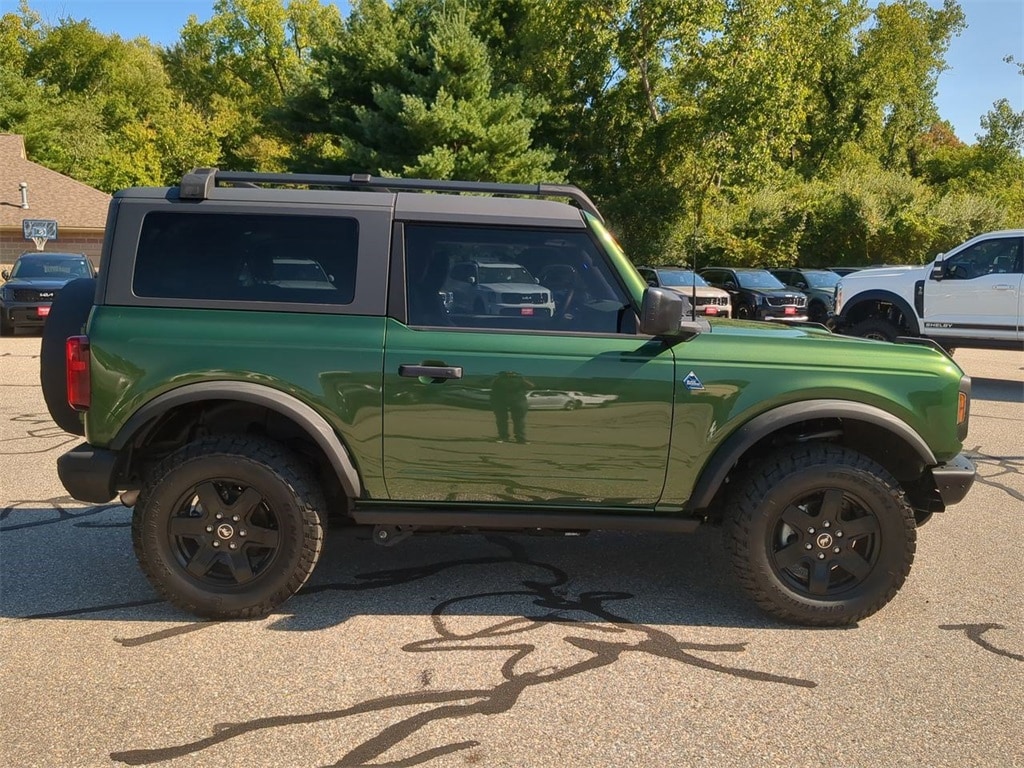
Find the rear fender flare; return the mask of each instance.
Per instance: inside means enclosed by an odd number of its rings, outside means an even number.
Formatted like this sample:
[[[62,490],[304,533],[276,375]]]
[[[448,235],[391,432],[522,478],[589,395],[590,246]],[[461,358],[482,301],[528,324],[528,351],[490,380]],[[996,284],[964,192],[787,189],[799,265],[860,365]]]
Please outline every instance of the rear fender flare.
[[[746,452],[762,439],[788,426],[804,421],[818,419],[841,419],[864,422],[883,428],[905,442],[920,458],[927,467],[939,463],[924,439],[906,423],[895,416],[877,407],[843,400],[813,400],[784,405],[756,416],[733,433],[719,446],[705,466],[687,506],[692,509],[703,509],[709,506],[728,475]]]
[[[350,499],[358,499],[362,493],[362,484],[354,463],[347,449],[326,419],[307,404],[274,388],[248,382],[201,382],[180,387],[158,396],[144,405],[121,427],[110,446],[113,450],[122,450],[145,425],[172,409],[186,404],[214,400],[234,400],[263,406],[297,423],[326,455]]]

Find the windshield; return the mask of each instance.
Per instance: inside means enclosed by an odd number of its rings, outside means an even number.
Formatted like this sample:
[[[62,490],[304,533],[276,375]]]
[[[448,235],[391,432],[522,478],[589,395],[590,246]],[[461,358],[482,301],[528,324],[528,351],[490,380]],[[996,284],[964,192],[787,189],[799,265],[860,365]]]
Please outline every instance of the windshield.
[[[835,286],[841,275],[827,271],[820,272],[805,272],[804,275],[809,287],[814,288],[831,288]]]
[[[748,272],[737,272],[737,278],[741,287],[746,288],[771,289],[777,289],[784,288],[783,284],[767,271],[752,271]]]
[[[668,286],[693,286],[695,282],[697,287],[704,287],[709,285],[703,278],[689,270],[658,270],[658,275],[663,285]]]
[[[509,266],[480,266],[479,271],[479,281],[482,284],[497,283],[531,283],[535,282],[533,276],[523,267],[516,265]]]
[[[92,270],[87,260],[76,258],[49,258],[33,256],[29,258],[19,258],[12,269],[11,277],[28,278],[42,278],[67,279],[92,276]]]

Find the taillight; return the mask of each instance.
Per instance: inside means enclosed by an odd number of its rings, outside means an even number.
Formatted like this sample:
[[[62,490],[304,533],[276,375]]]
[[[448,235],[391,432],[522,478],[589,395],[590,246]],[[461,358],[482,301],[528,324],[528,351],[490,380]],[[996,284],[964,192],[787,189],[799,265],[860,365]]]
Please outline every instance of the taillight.
[[[90,349],[88,336],[80,335],[68,337],[66,343],[67,398],[70,406],[76,410],[85,411],[91,406]]]

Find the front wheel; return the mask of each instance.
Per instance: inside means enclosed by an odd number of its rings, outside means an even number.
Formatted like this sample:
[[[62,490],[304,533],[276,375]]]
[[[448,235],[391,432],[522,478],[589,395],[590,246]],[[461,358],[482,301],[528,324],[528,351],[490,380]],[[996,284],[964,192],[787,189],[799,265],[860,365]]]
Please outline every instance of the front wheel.
[[[740,304],[736,307],[735,314],[735,318],[742,320],[749,320],[753,318],[753,314],[749,305],[744,304]]]
[[[909,574],[916,546],[915,517],[896,480],[878,463],[848,448],[827,444],[812,444],[788,448],[767,458],[738,481],[731,502],[725,538],[739,582],[761,608],[782,621],[814,626],[849,625],[878,611],[894,597]]]
[[[187,445],[161,462],[150,474],[142,489],[132,519],[133,543],[140,566],[157,591],[176,606],[206,619],[242,619],[264,617],[298,590],[310,576],[322,549],[326,503],[312,473],[295,455],[271,440],[247,436],[210,436]]]
[[[899,334],[899,330],[889,322],[885,320],[877,318],[869,318],[856,323],[850,330],[850,335],[856,336],[869,339],[892,342],[896,339]]]

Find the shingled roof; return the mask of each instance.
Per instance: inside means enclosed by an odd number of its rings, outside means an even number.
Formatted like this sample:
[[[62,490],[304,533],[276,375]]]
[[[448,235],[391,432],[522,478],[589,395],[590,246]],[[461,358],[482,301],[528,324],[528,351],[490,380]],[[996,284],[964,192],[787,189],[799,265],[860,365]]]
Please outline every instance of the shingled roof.
[[[0,228],[14,227],[20,230],[24,219],[55,219],[60,229],[104,229],[110,196],[89,186],[27,159],[23,136],[11,134],[0,134]],[[29,209],[22,208],[22,199],[19,185],[22,181],[27,183]]]

